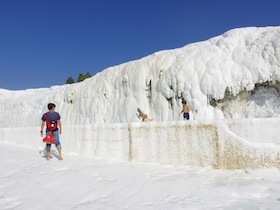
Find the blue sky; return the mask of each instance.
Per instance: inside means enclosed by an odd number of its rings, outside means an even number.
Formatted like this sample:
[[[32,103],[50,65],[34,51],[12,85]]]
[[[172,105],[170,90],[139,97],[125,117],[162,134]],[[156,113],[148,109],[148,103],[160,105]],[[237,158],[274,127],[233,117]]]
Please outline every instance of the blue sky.
[[[50,87],[54,85],[63,85],[70,75],[76,80],[79,74],[89,72],[94,75],[108,67],[138,59],[158,51],[182,47],[190,43],[206,40],[214,36],[220,35],[230,29],[251,26],[280,26],[280,0],[238,0],[232,1],[218,0],[112,0],[0,0],[0,88],[12,90],[19,90],[33,88]]]

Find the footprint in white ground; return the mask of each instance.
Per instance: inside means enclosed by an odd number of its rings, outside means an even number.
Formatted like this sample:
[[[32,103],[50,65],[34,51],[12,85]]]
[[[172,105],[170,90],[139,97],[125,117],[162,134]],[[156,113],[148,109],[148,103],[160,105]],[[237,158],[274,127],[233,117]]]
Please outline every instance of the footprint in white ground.
[[[6,174],[2,174],[1,173],[0,178],[7,178],[12,177],[15,173],[16,172],[11,172]]]
[[[96,206],[97,203],[104,203],[108,202],[108,196],[106,195],[100,195],[100,196],[93,198],[95,197],[88,198],[90,197],[85,198],[81,201],[73,205],[75,206],[71,209],[84,209],[87,205],[89,208],[87,209],[91,209],[93,207],[91,206]]]
[[[147,176],[154,180],[174,180],[183,175],[181,174],[183,173],[177,172],[154,172],[156,173],[151,173],[147,174]]]
[[[73,169],[69,168],[65,167],[66,168],[58,168],[53,171],[55,172],[61,172],[70,171]]]
[[[184,206],[196,204],[199,202],[199,198],[198,197],[191,194],[184,194],[186,195],[178,194],[175,194],[171,195],[167,195],[162,198],[163,202],[163,203],[167,204],[168,203],[176,203],[181,206]]]
[[[97,173],[93,173],[89,174],[90,176],[95,177],[96,180],[102,182],[115,182],[116,180],[111,178],[107,176],[102,175]]]

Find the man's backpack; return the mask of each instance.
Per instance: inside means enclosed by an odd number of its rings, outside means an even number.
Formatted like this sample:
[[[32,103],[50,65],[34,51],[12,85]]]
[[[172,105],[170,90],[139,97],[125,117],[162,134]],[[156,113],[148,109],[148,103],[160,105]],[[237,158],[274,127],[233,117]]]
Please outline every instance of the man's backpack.
[[[44,138],[43,137],[43,142],[50,144],[55,144],[55,138],[52,132],[48,132],[50,133]]]
[[[45,114],[46,120],[46,125],[49,130],[52,131],[57,129],[57,125],[58,126],[56,121],[50,121],[47,113]]]

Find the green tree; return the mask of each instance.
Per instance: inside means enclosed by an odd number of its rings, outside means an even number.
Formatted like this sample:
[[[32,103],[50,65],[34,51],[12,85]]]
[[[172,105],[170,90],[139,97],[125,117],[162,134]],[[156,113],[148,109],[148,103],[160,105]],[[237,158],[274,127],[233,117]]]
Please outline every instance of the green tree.
[[[72,77],[68,77],[67,81],[66,79],[66,84],[71,84],[75,83],[74,79]]]
[[[77,82],[80,82],[84,80],[85,78],[85,77],[81,72],[78,77]]]
[[[85,76],[86,78],[90,78],[92,75],[91,76],[90,72],[87,72]]]
[[[77,82],[80,82],[86,79],[91,77],[91,75],[88,71],[85,75],[81,73],[80,73],[78,77]]]

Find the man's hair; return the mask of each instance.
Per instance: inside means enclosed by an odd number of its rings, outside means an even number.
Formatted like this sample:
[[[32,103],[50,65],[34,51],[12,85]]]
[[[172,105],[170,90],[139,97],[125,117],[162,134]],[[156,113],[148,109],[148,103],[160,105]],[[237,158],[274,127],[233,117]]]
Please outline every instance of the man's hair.
[[[50,110],[54,107],[55,107],[57,106],[53,103],[49,103],[48,106],[48,110]]]

